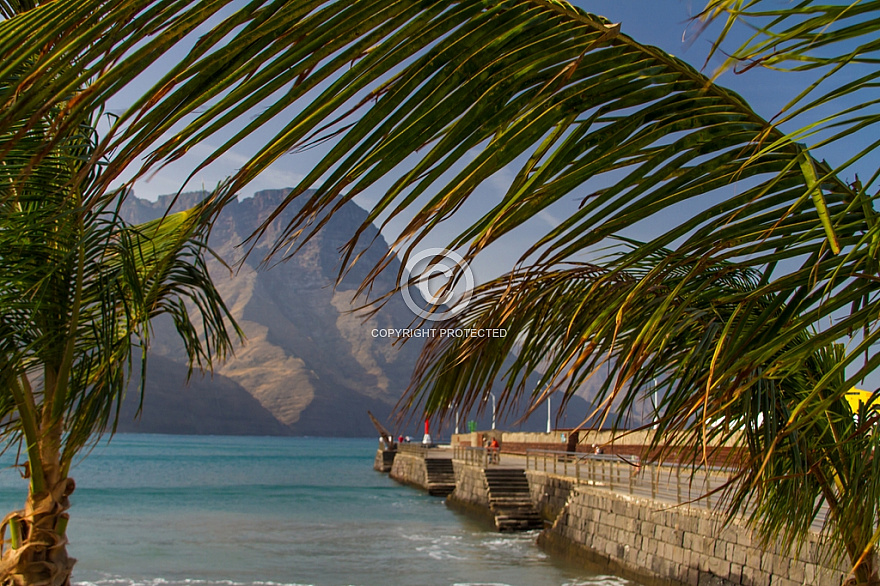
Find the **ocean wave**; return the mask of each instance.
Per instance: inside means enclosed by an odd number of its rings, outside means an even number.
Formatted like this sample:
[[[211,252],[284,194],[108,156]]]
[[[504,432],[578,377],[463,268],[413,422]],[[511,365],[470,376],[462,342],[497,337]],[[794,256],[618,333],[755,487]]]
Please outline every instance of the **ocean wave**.
[[[268,581],[241,582],[232,580],[170,579],[160,577],[136,579],[117,576],[113,576],[99,579],[74,582],[74,586],[314,586],[309,584]],[[617,577],[604,575],[562,583],[561,586],[629,586],[633,582]],[[501,582],[456,582],[450,586],[510,586],[509,584]]]
[[[160,577],[146,578],[130,578],[119,576],[110,576],[103,578],[73,582],[74,586],[314,586],[310,584],[264,581],[242,582],[230,580],[211,580],[186,578],[182,579],[172,579]]]
[[[415,551],[426,555],[435,560],[465,560],[467,557],[456,553],[456,550],[461,547],[462,537],[455,535],[428,535],[417,534],[413,535],[401,535],[404,539],[421,544],[414,547]]]
[[[580,579],[562,584],[561,586],[630,586],[634,583],[621,577],[606,575],[600,575],[584,579]]]

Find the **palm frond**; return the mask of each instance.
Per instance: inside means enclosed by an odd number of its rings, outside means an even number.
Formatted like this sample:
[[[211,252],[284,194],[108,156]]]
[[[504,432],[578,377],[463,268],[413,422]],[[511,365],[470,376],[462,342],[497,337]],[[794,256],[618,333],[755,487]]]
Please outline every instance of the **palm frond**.
[[[0,147],[7,153],[0,164],[0,257],[4,268],[0,285],[0,313],[3,331],[0,400],[9,443],[24,435],[37,488],[39,484],[39,443],[47,433],[46,427],[62,421],[65,432],[63,467],[87,441],[114,427],[134,353],[147,352],[151,317],[170,313],[183,339],[190,367],[208,368],[232,349],[228,328],[238,329],[210,279],[206,265],[207,233],[214,208],[211,199],[194,208],[139,226],[126,226],[115,209],[125,192],[94,187],[102,178],[103,160],[95,161],[95,153],[99,151],[95,110],[78,125],[61,130],[55,124],[65,107],[57,104],[35,122],[19,121],[0,136]],[[16,74],[0,82],[6,90],[25,78],[20,63]],[[30,389],[29,379],[38,376],[40,388]]]
[[[122,117],[109,144],[118,150],[103,179],[107,182],[149,148],[155,148],[147,165],[176,159],[251,110],[262,109],[204,162],[210,162],[296,105],[302,107],[227,185],[225,197],[231,197],[263,168],[291,150],[339,133],[326,156],[288,196],[289,201],[319,186],[274,248],[278,253],[297,235],[314,233],[332,211],[393,172],[400,177],[371,212],[366,222],[408,214],[413,217],[397,242],[405,259],[427,233],[456,212],[482,182],[512,165],[520,169],[501,201],[461,231],[451,243],[475,254],[564,197],[583,199],[583,206],[529,249],[548,266],[573,259],[602,239],[651,219],[670,206],[687,205],[698,211],[634,253],[645,258],[670,245],[679,253],[732,261],[759,269],[788,259],[806,259],[795,272],[801,288],[793,292],[790,278],[767,283],[817,323],[838,309],[823,296],[845,288],[843,298],[869,306],[873,301],[873,260],[867,243],[876,240],[871,198],[834,177],[831,166],[812,159],[809,152],[757,115],[739,96],[716,85],[682,61],[621,34],[618,26],[564,4],[530,0],[501,3],[374,2],[249,4],[202,38],[190,54]],[[77,56],[105,73],[91,81],[85,102],[130,78],[128,59],[71,44],[64,46],[65,60]],[[12,111],[21,113],[36,96],[37,88],[17,86]],[[871,327],[861,312],[844,318],[835,332]],[[605,178],[611,186],[593,194],[580,193],[584,183]],[[162,133],[187,122],[197,109],[204,110],[167,142]],[[732,196],[717,191],[732,184],[743,186]],[[47,33],[29,29],[47,44]],[[314,97],[322,81],[330,84]],[[359,232],[347,248],[353,252]]]
[[[534,407],[550,396],[562,396],[561,410],[574,394],[594,380],[591,410],[583,415],[584,422],[609,421],[618,429],[646,423],[633,417],[649,403],[655,413],[648,453],[658,460],[677,460],[695,470],[722,461],[735,470],[722,502],[728,516],[745,515],[768,543],[803,544],[825,503],[831,512],[821,525],[842,547],[824,553],[857,559],[864,548],[871,545],[880,494],[875,472],[876,414],[854,416],[841,395],[850,388],[840,367],[846,356],[841,344],[816,345],[816,333],[796,322],[797,314],[771,296],[755,297],[762,284],[761,272],[722,262],[705,267],[703,259],[677,257],[671,250],[634,264],[628,259],[631,242],[601,263],[526,269],[498,278],[476,289],[465,310],[433,327],[485,333],[503,330],[505,335],[443,336],[429,337],[404,405],[413,411],[441,415],[451,404],[466,411],[483,403],[488,389],[502,385],[499,409],[509,409],[524,396]],[[754,352],[766,337],[787,340],[774,356]],[[779,368],[785,352],[804,354],[798,369]],[[537,385],[526,378],[533,371],[541,374]],[[510,355],[515,356],[514,364],[505,366]]]
[[[150,339],[150,319],[163,314],[170,315],[184,344],[189,368],[210,369],[216,360],[223,360],[233,347],[227,328],[240,333],[225,304],[214,287],[207,269],[207,204],[140,225],[127,226],[117,216],[106,214],[88,223],[96,228],[90,239],[94,246],[89,256],[94,259],[84,295],[84,314],[78,336],[76,364],[72,391],[64,408],[68,412],[65,418],[70,424],[64,457],[68,462],[86,442],[95,440],[108,427],[115,429],[118,412],[128,381],[132,360],[139,353],[143,361],[141,371],[144,376]]]
[[[862,327],[864,349],[880,335],[874,325],[877,226],[871,197],[837,179],[831,168],[756,114],[739,96],[716,85],[682,61],[627,37],[617,25],[559,2],[524,0],[515,2],[387,3],[376,1],[354,3],[252,2],[205,34],[186,57],[124,115],[93,156],[112,146],[116,153],[100,181],[111,181],[138,157],[152,149],[146,168],[178,158],[249,111],[261,111],[204,161],[208,163],[296,105],[302,107],[226,186],[228,198],[270,163],[290,151],[339,133],[324,159],[289,196],[290,201],[317,183],[318,189],[277,244],[277,252],[303,229],[307,236],[323,224],[326,210],[335,210],[393,171],[400,177],[368,216],[367,222],[411,213],[413,218],[398,240],[405,258],[428,232],[453,215],[481,183],[511,165],[520,167],[501,202],[461,231],[452,243],[474,255],[560,199],[578,197],[584,205],[529,249],[548,267],[571,260],[609,236],[648,221],[673,205],[692,205],[697,212],[628,255],[620,270],[654,257],[664,247],[673,247],[676,259],[702,258],[690,275],[722,261],[760,270],[777,269],[752,295],[788,308],[798,327],[807,328],[849,305],[854,310],[823,331],[821,344]],[[6,105],[0,129],[68,101],[71,87],[84,87],[52,128],[70,128],[210,14],[219,4],[199,15],[182,3],[122,4],[97,20],[87,4],[55,1],[0,24],[0,51],[9,56],[8,67],[34,71],[0,93]],[[777,356],[785,363],[777,369],[794,369],[809,349],[787,350],[799,331],[792,326],[790,336],[763,336],[750,348],[749,361]],[[126,23],[109,42],[86,43],[116,19]],[[34,45],[46,48],[34,64],[15,40],[25,33]],[[578,192],[587,181],[607,177],[610,186],[590,195]],[[33,85],[34,74],[52,70],[49,83]],[[718,195],[717,190],[734,183],[743,187],[733,195]],[[801,267],[779,274],[778,266],[793,260]],[[856,376],[869,372],[876,361],[872,355]],[[185,127],[168,141],[162,136],[182,123]],[[63,61],[81,67],[51,69]]]
[[[483,184],[503,171],[515,171],[501,200],[466,220],[450,243],[471,258],[561,200],[581,203],[576,211],[536,241],[522,257],[536,263],[482,287],[456,325],[509,329],[508,338],[431,340],[410,405],[436,412],[454,400],[473,404],[500,373],[502,359],[518,344],[518,358],[507,375],[505,401],[533,392],[523,380],[535,367],[543,370],[541,388],[561,386],[569,394],[602,365],[609,369],[599,407],[632,406],[650,379],[662,387],[665,411],[654,441],[669,438],[682,445],[718,445],[734,436],[731,426],[709,426],[713,419],[745,425],[751,458],[743,469],[751,487],[791,470],[806,484],[828,486],[827,477],[865,478],[831,453],[829,437],[849,432],[838,408],[846,388],[877,367],[878,257],[880,230],[870,190],[878,176],[848,185],[836,173],[874,150],[876,138],[847,161],[818,161],[811,150],[876,124],[873,97],[788,134],[753,111],[745,101],[680,60],[627,36],[625,27],[554,0],[429,2],[365,0],[361,2],[254,0],[210,28],[147,94],[136,100],[61,184],[91,211],[113,201],[109,185],[127,171],[137,177],[183,157],[213,136],[222,142],[193,173],[270,125],[275,133],[217,194],[221,206],[266,167],[292,151],[326,143],[328,152],[286,199],[308,198],[275,245],[276,254],[316,232],[337,209],[391,175],[395,179],[346,247],[346,265],[369,223],[411,217],[391,252],[407,259],[433,230],[457,214]],[[76,129],[88,127],[107,100],[223,8],[226,2],[190,3],[165,0],[105,4],[56,0],[0,21],[0,158],[5,160],[35,132],[46,138],[17,163],[16,185],[24,185]],[[776,66],[797,60],[796,69],[826,68],[829,81],[847,64],[863,67],[855,78],[825,91],[810,87],[790,105],[783,123],[875,86],[875,1],[828,7],[803,2],[783,10],[757,11],[760,0],[712,0],[707,15],[759,19],[758,34],[735,58]],[[197,339],[185,307],[163,295],[197,290],[200,277],[169,261],[138,263],[163,249],[160,223],[140,233],[124,232],[144,257],[106,257],[116,264],[102,303],[83,305],[83,319],[120,305],[135,323],[156,308],[173,313],[186,338]],[[677,207],[690,212],[649,241],[593,264],[576,264],[609,236],[655,223],[662,212]],[[72,274],[105,277],[103,264],[85,267],[78,244],[91,237],[84,232],[50,262]],[[79,391],[98,379],[112,387],[119,374],[83,360],[86,377],[72,380]],[[131,332],[95,327],[91,341],[112,351]],[[106,422],[104,407],[80,394],[84,422]],[[803,531],[812,506],[802,506],[788,536]],[[791,455],[793,469],[763,465],[782,453]],[[778,497],[797,494],[799,481],[779,484]],[[190,298],[203,313],[217,306],[194,292]],[[43,267],[22,265],[22,279],[32,279]],[[30,8],[23,3],[5,3],[5,14]],[[772,521],[773,512],[759,508],[756,518]],[[207,359],[193,344],[192,360]],[[22,327],[20,338],[40,335]],[[731,493],[741,503],[752,493]],[[106,158],[100,175],[88,176]]]
[[[870,158],[877,148],[876,131],[880,118],[875,91],[880,73],[880,44],[877,40],[877,32],[880,27],[880,3],[873,0],[823,4],[807,1],[781,7],[765,0],[711,0],[701,16],[707,20],[725,19],[723,29],[713,46],[719,51],[733,28],[741,24],[754,30],[749,39],[730,52],[719,73],[728,69],[743,70],[760,67],[787,72],[808,72],[812,77],[775,117],[776,124],[790,127],[785,139],[810,142],[814,149],[836,145],[847,150],[847,158],[837,161],[835,168],[856,174],[860,171],[870,174],[865,183],[855,180],[856,190],[876,190],[878,176],[876,166]]]
[[[623,27],[560,2],[525,0],[509,2],[278,2],[250,2],[207,32],[182,60],[124,114],[95,151],[96,157],[115,149],[97,190],[146,153],[149,159],[140,172],[178,158],[227,127],[235,132],[202,163],[206,165],[260,129],[283,119],[273,137],[228,183],[220,201],[233,195],[266,166],[292,150],[330,139],[328,154],[289,195],[287,202],[318,186],[274,248],[279,253],[294,237],[312,234],[326,221],[327,215],[392,173],[398,177],[349,244],[350,254],[368,222],[409,214],[412,218],[396,244],[405,259],[431,230],[455,214],[481,184],[505,168],[518,170],[501,201],[467,224],[451,242],[473,256],[563,198],[581,200],[581,208],[528,249],[546,269],[574,260],[606,237],[649,222],[671,206],[690,206],[694,213],[620,259],[613,270],[620,280],[631,267],[659,261],[632,294],[644,294],[682,266],[691,284],[678,287],[700,301],[703,273],[724,262],[766,274],[754,290],[736,293],[742,308],[766,302],[783,316],[774,332],[743,330],[741,342],[714,347],[706,341],[691,348],[720,352],[714,364],[719,377],[735,380],[774,357],[773,375],[796,370],[814,346],[797,342],[808,329],[834,315],[835,324],[821,329],[815,343],[822,346],[861,328],[862,342],[837,367],[854,364],[859,351],[868,349],[868,359],[853,377],[863,376],[879,361],[869,349],[880,334],[875,324],[877,224],[871,197],[837,178],[829,166],[753,111],[739,96],[717,85],[684,62],[626,36]],[[52,128],[69,129],[221,6],[218,2],[200,14],[181,3],[120,4],[97,21],[89,4],[62,1],[39,7],[0,24],[0,54],[9,55],[8,66],[33,72],[0,92],[4,105],[0,128],[10,128],[68,100],[72,86],[82,88]],[[644,333],[631,335],[635,350],[667,328],[657,312]],[[16,40],[26,33],[31,44],[45,49],[33,64]],[[581,192],[587,182],[604,180],[609,186],[591,194]],[[46,84],[30,83],[38,72],[53,71]],[[676,356],[683,364],[706,357]],[[668,247],[673,252],[666,260],[657,258]],[[108,36],[115,19],[124,25]],[[237,123],[248,112],[256,113],[250,121]],[[668,307],[658,299],[656,312]]]

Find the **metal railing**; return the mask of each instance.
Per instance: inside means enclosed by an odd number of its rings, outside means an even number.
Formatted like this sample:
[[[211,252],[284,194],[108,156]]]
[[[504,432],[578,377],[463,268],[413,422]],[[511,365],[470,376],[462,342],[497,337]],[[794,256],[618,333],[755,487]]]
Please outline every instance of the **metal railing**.
[[[718,468],[703,469],[692,472],[689,468],[673,464],[644,463],[634,456],[625,456],[553,451],[527,450],[525,458],[526,469],[568,477],[593,486],[615,492],[650,498],[679,505],[688,503],[710,509],[720,504],[724,496],[724,491],[712,492],[729,482],[729,471]]]
[[[411,443],[398,443],[398,452],[412,455],[423,458],[427,457],[428,452],[430,448],[427,446],[421,444]]]
[[[399,443],[397,448],[399,452],[408,454],[423,458],[432,457],[444,457],[448,458],[449,450],[449,446],[433,445],[427,445],[415,443]]]
[[[462,446],[454,446],[453,451],[453,459],[458,460],[466,464],[478,466],[485,468],[492,464],[498,464],[500,460],[500,452],[498,449],[478,447]]]

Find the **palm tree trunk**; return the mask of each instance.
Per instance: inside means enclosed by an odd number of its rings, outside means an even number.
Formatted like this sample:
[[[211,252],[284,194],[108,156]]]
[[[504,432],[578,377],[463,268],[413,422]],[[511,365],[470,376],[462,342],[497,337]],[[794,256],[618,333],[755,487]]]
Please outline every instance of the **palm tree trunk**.
[[[880,576],[878,576],[875,560],[876,554],[873,548],[868,555],[852,556],[852,562],[856,565],[853,571],[856,586],[880,586]],[[857,537],[859,541],[863,540]]]
[[[845,586],[876,586],[880,585],[880,576],[879,576],[873,560],[873,555],[871,558],[863,561],[855,568],[849,580],[845,582]]]
[[[68,518],[69,497],[76,486],[72,478],[64,478],[49,490],[34,494],[30,492],[24,509],[9,514],[3,522],[4,531],[8,526],[10,533],[10,547],[4,551],[0,563],[0,583],[4,586],[43,586],[69,586],[74,559],[67,555],[66,527]]]
[[[0,559],[0,586],[69,586],[75,559],[68,557],[66,531],[69,516],[67,510],[70,506],[69,497],[75,488],[75,482],[65,474],[61,462],[61,442],[63,427],[61,418],[52,418],[49,408],[44,406],[41,426],[42,432],[38,440],[28,444],[37,449],[29,449],[28,473],[30,477],[28,496],[24,509],[8,514],[2,525],[3,537],[8,526],[10,532],[10,548],[4,550]],[[54,371],[46,369],[47,395],[51,395],[54,390]]]
[[[842,531],[840,535],[848,535],[849,539],[843,536],[843,545],[853,565],[852,577],[846,582],[846,586],[880,586],[880,581],[875,562],[876,552],[873,547],[868,555],[863,555],[865,541],[857,527],[854,531],[847,533]],[[811,469],[820,486],[831,515],[840,519],[840,506],[837,498],[820,466],[813,465]]]

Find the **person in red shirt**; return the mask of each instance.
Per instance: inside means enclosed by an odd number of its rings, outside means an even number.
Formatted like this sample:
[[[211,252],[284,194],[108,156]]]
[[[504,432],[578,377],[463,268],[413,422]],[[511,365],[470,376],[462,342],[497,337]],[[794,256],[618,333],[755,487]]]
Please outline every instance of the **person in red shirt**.
[[[493,437],[489,445],[489,450],[490,462],[494,463],[498,463],[500,459],[500,446],[497,438]]]

